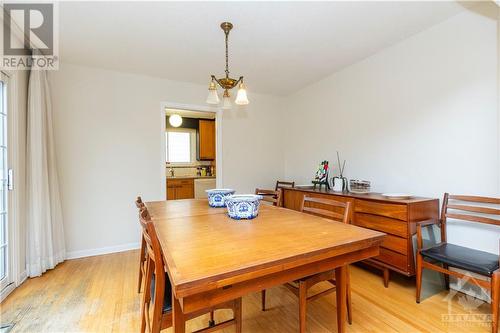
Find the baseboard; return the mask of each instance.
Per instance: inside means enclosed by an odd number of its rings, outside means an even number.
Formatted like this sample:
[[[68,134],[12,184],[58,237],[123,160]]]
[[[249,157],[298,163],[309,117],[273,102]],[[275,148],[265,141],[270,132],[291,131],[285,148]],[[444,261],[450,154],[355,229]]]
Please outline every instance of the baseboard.
[[[11,283],[0,292],[0,303],[4,301],[11,292],[16,288],[15,283]]]
[[[100,248],[84,250],[75,251],[71,251],[66,253],[66,259],[74,259],[93,256],[101,255],[120,252],[132,250],[140,248],[140,243],[128,243],[125,244],[114,246]]]

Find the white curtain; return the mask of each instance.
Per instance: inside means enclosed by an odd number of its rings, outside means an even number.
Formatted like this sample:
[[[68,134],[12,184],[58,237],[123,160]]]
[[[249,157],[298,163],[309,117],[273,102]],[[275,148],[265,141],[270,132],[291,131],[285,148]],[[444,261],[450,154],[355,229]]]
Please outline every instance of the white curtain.
[[[28,274],[30,277],[39,276],[48,269],[52,269],[65,259],[65,244],[58,181],[56,170],[52,118],[52,108],[50,96],[50,89],[46,70],[31,70],[29,81],[28,98],[27,143],[27,251]]]

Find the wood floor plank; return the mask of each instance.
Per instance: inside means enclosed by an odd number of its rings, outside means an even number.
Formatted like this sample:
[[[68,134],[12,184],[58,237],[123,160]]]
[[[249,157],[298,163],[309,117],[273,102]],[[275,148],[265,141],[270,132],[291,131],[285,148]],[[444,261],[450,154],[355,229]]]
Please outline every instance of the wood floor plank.
[[[21,332],[138,332],[140,325],[140,294],[136,293],[138,262],[138,250],[66,261],[40,277],[28,280],[11,294],[0,306],[0,323],[16,323],[12,333]],[[405,332],[491,332],[488,323],[467,321],[449,322],[443,319],[448,315],[486,315],[491,311],[489,304],[479,304],[459,293],[448,302],[446,298],[448,293],[443,290],[427,296],[417,305],[414,296],[414,280],[395,275],[388,289],[384,288],[380,276],[375,272],[355,266],[351,268],[353,324],[347,326],[347,332]],[[260,308],[260,292],[243,297],[243,331],[255,333],[275,333],[298,332],[298,303],[296,297],[285,288],[279,286],[267,290],[268,311],[262,312]],[[307,328],[308,333],[319,333],[336,332],[335,294],[308,303]],[[209,317],[205,315],[187,323],[187,332],[203,327],[207,324]],[[216,321],[228,320],[232,315],[230,310],[216,312]],[[328,288],[327,283],[313,287],[312,293]],[[221,333],[233,333],[234,327],[224,328]],[[464,302],[469,302],[469,307],[464,308]],[[164,331],[170,333],[171,329]]]

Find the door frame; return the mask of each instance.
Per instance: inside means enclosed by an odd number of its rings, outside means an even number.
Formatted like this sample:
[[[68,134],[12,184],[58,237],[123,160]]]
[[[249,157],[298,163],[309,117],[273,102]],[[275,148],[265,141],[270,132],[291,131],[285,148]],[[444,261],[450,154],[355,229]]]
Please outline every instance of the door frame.
[[[166,150],[165,136],[166,126],[165,109],[176,109],[190,111],[215,113],[216,118],[216,184],[217,188],[223,188],[223,158],[222,153],[223,149],[222,144],[222,109],[216,107],[212,107],[204,105],[188,104],[169,102],[161,102],[160,109],[160,133],[161,151],[160,155],[161,177],[161,194],[163,198],[166,198],[166,158],[165,154]]]
[[[8,212],[7,216],[8,230],[7,237],[9,237],[8,242],[8,267],[10,275],[10,282],[5,289],[0,290],[0,303],[4,299],[18,286],[26,280],[27,276],[26,267],[21,267],[21,233],[19,221],[20,203],[20,191],[19,180],[17,176],[20,164],[19,143],[20,138],[18,131],[20,119],[18,100],[18,73],[2,70],[1,73],[7,77],[7,142],[8,168],[13,170],[13,190],[8,192]]]

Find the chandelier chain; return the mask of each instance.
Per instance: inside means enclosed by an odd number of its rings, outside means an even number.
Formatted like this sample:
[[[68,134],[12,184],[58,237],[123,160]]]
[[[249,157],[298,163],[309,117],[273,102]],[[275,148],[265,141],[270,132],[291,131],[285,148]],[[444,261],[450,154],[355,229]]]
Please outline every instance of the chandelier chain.
[[[226,71],[225,69],[226,74],[226,78],[230,77],[229,76],[228,61],[228,38],[229,32],[226,32],[225,35],[225,41],[226,51],[225,55],[226,65]]]

